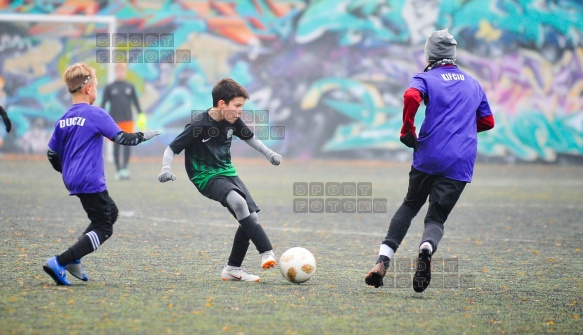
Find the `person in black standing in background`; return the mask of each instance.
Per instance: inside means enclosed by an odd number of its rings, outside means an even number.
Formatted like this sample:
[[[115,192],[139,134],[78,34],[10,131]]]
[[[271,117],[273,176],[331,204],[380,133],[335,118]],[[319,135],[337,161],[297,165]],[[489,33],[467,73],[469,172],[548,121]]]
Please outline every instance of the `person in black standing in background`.
[[[104,110],[107,103],[109,103],[109,113],[113,119],[123,131],[130,133],[134,133],[134,125],[132,111],[132,104],[136,107],[138,115],[138,123],[142,123],[145,128],[145,114],[143,114],[137,97],[135,87],[126,80],[127,72],[127,65],[124,63],[115,63],[115,74],[116,80],[105,87],[101,106]],[[116,180],[129,179],[130,175],[127,168],[129,161],[131,148],[128,146],[124,146],[114,143],[114,148],[113,152],[116,169]],[[123,157],[120,157],[120,152],[123,148]]]

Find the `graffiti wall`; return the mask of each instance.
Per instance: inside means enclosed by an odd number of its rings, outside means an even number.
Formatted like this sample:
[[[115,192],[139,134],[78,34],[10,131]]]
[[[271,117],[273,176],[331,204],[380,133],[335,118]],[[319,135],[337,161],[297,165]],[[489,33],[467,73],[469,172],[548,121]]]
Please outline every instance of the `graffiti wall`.
[[[488,97],[496,118],[496,129],[479,135],[479,156],[485,159],[556,162],[565,157],[583,157],[583,19],[583,2],[571,0],[324,0],[144,1],[0,0],[0,14],[51,14],[87,16],[87,22],[72,24],[0,20],[0,105],[6,106],[15,129],[8,135],[0,128],[0,152],[44,153],[55,121],[71,102],[60,77],[64,69],[73,62],[84,61],[97,68],[102,90],[107,82],[110,63],[125,55],[129,71],[129,80],[135,84],[150,127],[162,130],[165,136],[159,141],[165,145],[189,122],[192,111],[203,110],[212,106],[210,94],[213,84],[222,77],[233,77],[249,90],[251,98],[246,107],[251,115],[268,115],[261,120],[247,118],[267,142],[288,157],[307,158],[337,157],[399,159],[410,153],[398,140],[402,114],[402,97],[413,75],[424,68],[423,48],[426,36],[434,30],[448,28],[458,41],[458,65],[480,81]],[[94,22],[90,18],[115,16],[118,35],[110,35],[106,25]],[[140,150],[141,154],[160,154],[160,149],[154,143]],[[132,49],[141,50],[140,57],[132,58]],[[147,44],[147,36],[158,36],[154,43]],[[417,122],[422,122],[423,113],[420,109]],[[132,46],[132,36],[139,42]],[[119,36],[122,44],[114,46]],[[162,37],[172,38],[168,44]]]

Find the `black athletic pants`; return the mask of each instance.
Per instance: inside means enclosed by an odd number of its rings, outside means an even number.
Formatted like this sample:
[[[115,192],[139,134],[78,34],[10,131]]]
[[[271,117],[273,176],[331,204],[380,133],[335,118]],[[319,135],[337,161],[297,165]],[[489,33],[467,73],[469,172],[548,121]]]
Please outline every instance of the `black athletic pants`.
[[[444,224],[453,208],[461,195],[467,183],[440,176],[434,175],[419,171],[412,167],[409,176],[409,186],[407,194],[402,204],[392,217],[387,234],[382,243],[387,245],[396,251],[403,240],[410,226],[412,220],[418,213],[429,197],[429,205],[424,222],[425,226],[421,243],[426,242],[432,243],[434,253],[443,235],[444,228]]]
[[[118,209],[112,198],[109,195],[107,190],[102,192],[90,194],[78,194],[77,196],[80,200],[83,207],[90,221],[90,223],[77,242],[61,254],[57,256],[57,261],[62,265],[66,265],[73,261],[80,259],[86,255],[98,249],[104,241],[110,238],[113,233],[113,225],[116,221],[118,217]]]

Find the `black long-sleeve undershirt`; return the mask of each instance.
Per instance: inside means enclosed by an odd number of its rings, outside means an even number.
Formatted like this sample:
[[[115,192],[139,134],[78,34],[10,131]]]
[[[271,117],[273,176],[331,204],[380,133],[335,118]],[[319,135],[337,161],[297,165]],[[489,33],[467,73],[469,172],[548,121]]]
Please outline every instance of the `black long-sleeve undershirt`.
[[[128,133],[123,131],[119,131],[112,139],[115,143],[123,145],[132,146],[138,145],[144,141],[144,134],[141,132],[132,133]],[[49,161],[54,169],[58,172],[62,172],[62,167],[60,158],[57,152],[50,149],[47,152],[47,156]]]
[[[144,141],[144,134],[141,132],[132,133],[128,133],[123,131],[120,131],[114,136],[112,140],[116,143],[121,145],[134,146]]]

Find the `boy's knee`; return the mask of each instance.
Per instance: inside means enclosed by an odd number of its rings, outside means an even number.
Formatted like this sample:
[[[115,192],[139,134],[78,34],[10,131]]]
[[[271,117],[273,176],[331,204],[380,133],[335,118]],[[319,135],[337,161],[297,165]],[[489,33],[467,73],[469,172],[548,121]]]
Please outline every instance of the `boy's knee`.
[[[238,192],[233,190],[228,193],[226,201],[229,208],[235,213],[237,218],[239,219],[243,218],[248,215],[248,206],[246,201],[243,196],[241,196]]]
[[[410,215],[414,216],[413,217],[417,215],[425,203],[425,201],[421,202],[417,201],[410,201],[406,199],[405,198],[402,204],[402,210],[410,212],[406,214]]]
[[[111,215],[110,217],[111,223],[112,225],[116,223],[118,219],[119,215],[117,212],[116,213]]]
[[[111,207],[110,214],[110,218],[112,226],[118,219],[119,217],[119,212],[117,207],[114,203]]]
[[[243,212],[246,207],[246,203],[243,201],[239,201],[235,202],[229,203],[229,205],[234,212],[237,213]]]
[[[113,229],[112,225],[102,225],[102,226],[96,229],[94,229],[94,231],[98,236],[101,243],[105,242],[108,239],[113,235]]]
[[[436,222],[442,224],[446,221],[451,211],[452,210],[445,207],[441,204],[436,202],[432,202],[429,207],[428,210],[426,217],[425,222]]]

